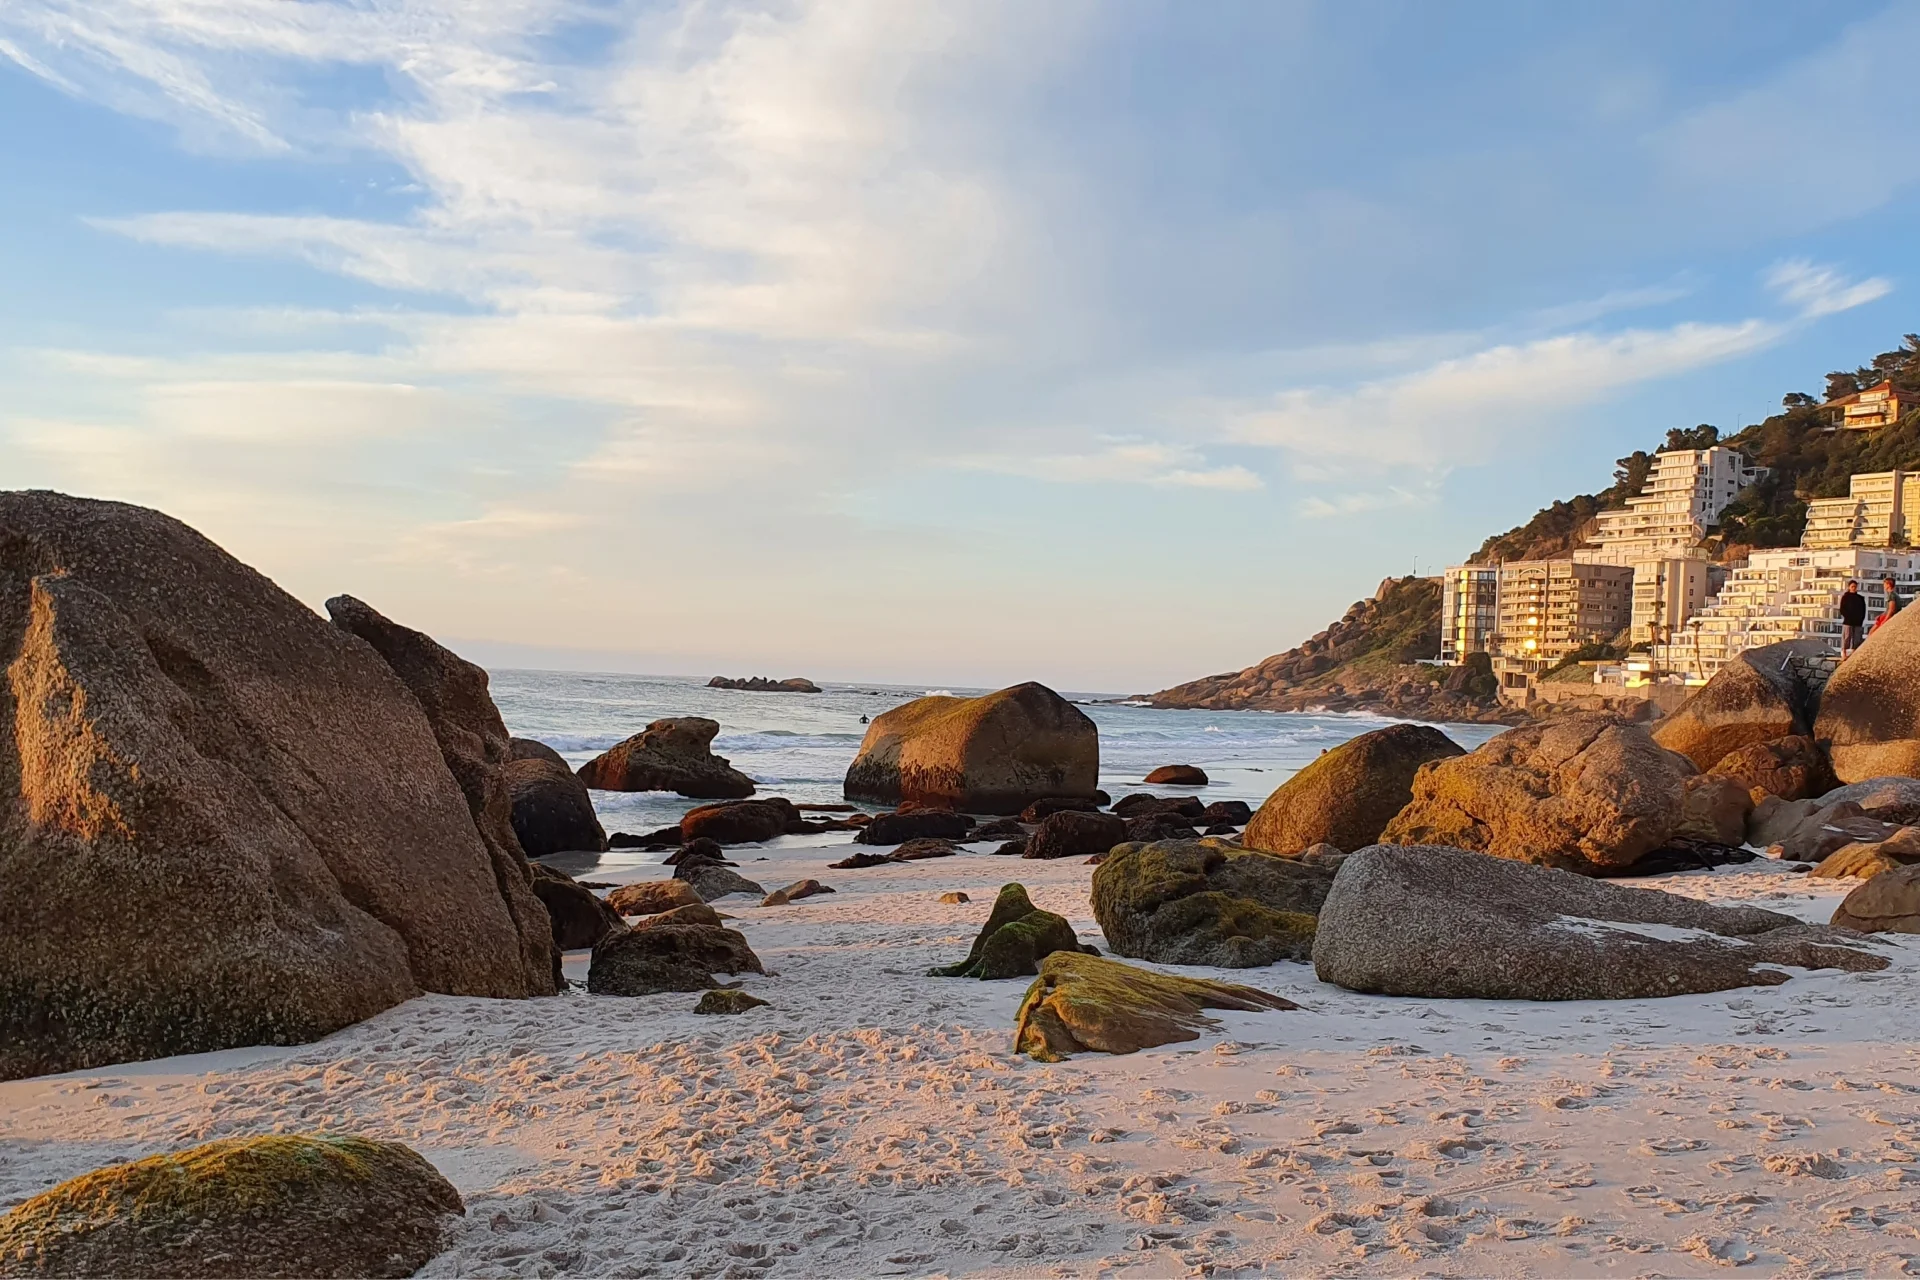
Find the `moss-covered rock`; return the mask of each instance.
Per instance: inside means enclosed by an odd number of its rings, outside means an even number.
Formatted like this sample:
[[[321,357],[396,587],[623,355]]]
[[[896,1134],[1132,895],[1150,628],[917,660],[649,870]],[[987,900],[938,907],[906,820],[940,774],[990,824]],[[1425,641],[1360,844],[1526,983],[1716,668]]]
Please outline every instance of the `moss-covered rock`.
[[[1171,964],[1201,964],[1242,968],[1310,957],[1317,913],[1333,880],[1334,868],[1239,846],[1215,838],[1116,845],[1093,875],[1091,894],[1094,913],[1116,954]]]
[[[743,1014],[756,1007],[770,1007],[769,1002],[736,988],[720,988],[707,991],[692,1011],[700,1015],[728,1015]]]
[[[1098,953],[1079,943],[1069,922],[1062,916],[1034,908],[1022,884],[1012,883],[1002,887],[988,919],[964,962],[931,970],[932,976],[997,979],[1037,974],[1041,960],[1055,952]]]
[[[1108,959],[1061,951],[1046,957],[1019,1010],[1015,1035],[1015,1050],[1046,1062],[1086,1050],[1120,1054],[1169,1043],[1192,1040],[1218,1024],[1201,1010],[1219,1008],[1248,1011],[1298,1009],[1296,1003],[1247,986],[1161,974]]]
[[[712,924],[658,924],[607,937],[593,949],[587,988],[594,994],[634,996],[670,991],[699,991],[713,987],[713,973],[766,972],[741,933]]]
[[[1289,855],[1325,842],[1347,852],[1376,842],[1391,819],[1411,800],[1415,774],[1428,762],[1464,754],[1464,750],[1435,728],[1413,724],[1399,724],[1362,735],[1328,750],[1274,791],[1248,823],[1243,839],[1247,847]]]
[[[441,1250],[445,1218],[465,1213],[458,1193],[425,1159],[403,1145],[360,1138],[275,1135],[217,1141],[191,1149],[104,1168],[70,1180],[15,1207],[0,1220],[0,1276],[285,1277],[409,1277]]]

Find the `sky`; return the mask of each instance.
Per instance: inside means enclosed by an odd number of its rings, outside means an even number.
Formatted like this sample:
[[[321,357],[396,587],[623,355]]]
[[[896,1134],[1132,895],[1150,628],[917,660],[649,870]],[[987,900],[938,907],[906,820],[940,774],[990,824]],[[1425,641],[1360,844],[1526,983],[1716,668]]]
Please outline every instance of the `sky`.
[[[595,3],[590,0],[3,0],[0,29],[0,482],[153,505],[190,523],[312,605],[345,590],[489,665],[1143,690],[1251,664],[1320,630],[1389,575],[1438,572],[1549,501],[1610,483],[1613,459],[1701,421],[1734,431],[1920,328],[1920,243],[1911,209],[1920,172],[1920,4],[1718,0],[1604,5],[970,0]]]

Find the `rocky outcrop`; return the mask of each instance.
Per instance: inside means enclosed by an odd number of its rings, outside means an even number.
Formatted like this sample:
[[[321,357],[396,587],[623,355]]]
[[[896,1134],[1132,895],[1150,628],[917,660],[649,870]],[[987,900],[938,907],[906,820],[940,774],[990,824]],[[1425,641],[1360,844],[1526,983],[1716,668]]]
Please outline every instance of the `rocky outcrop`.
[[[1023,885],[1012,883],[1002,887],[988,918],[963,962],[930,970],[931,976],[964,977],[991,980],[1037,974],[1040,960],[1057,951],[1097,953],[1093,948],[1080,944],[1069,922],[1062,916],[1034,908]],[[963,894],[956,901],[967,901]]]
[[[1744,842],[1748,818],[1754,806],[1748,788],[1737,778],[1702,773],[1685,779],[1681,819],[1674,828],[1671,840],[1697,841],[1726,846],[1739,846]]]
[[[1905,826],[1899,829],[1880,842],[1847,844],[1827,856],[1811,873],[1816,878],[1846,878],[1865,879],[1920,862],[1920,827]]]
[[[801,829],[803,821],[791,802],[778,796],[759,800],[731,802],[695,808],[682,817],[679,827],[681,840],[709,839],[721,844],[759,843]]]
[[[1820,805],[1826,806],[1844,802],[1858,804],[1868,816],[1902,825],[1920,823],[1920,778],[1908,776],[1877,776],[1840,787],[1819,796]]]
[[[1846,896],[1831,919],[1832,926],[1862,933],[1920,933],[1920,865],[1909,865],[1873,876]]]
[[[536,759],[545,760],[553,764],[571,769],[560,752],[548,745],[537,740],[514,737],[509,740],[509,759],[514,761]]]
[[[1748,650],[1726,665],[1682,705],[1659,722],[1652,735],[1659,744],[1688,757],[1702,771],[1710,770],[1726,755],[1741,748],[1810,732],[1815,695],[1800,674],[1800,662],[1825,652],[1823,642],[1791,641]]]
[[[0,1218],[0,1276],[283,1277],[402,1277],[412,1275],[443,1249],[447,1221],[466,1212],[457,1191],[430,1163],[404,1145],[348,1136],[270,1135],[231,1139],[95,1170],[28,1199]]]
[[[1194,1040],[1219,1024],[1202,1011],[1211,1008],[1249,1011],[1298,1009],[1298,1005],[1281,997],[1247,986],[1157,973],[1096,956],[1059,950],[1045,958],[1017,1013],[1015,1050],[1042,1061],[1056,1061],[1077,1052],[1091,1051],[1124,1054],[1160,1045]]]
[[[1274,791],[1247,825],[1244,840],[1248,847],[1279,853],[1296,853],[1318,843],[1329,843],[1346,851],[1375,843],[1391,819],[1411,801],[1415,773],[1428,762],[1466,754],[1439,730],[1424,725],[1402,724],[1367,733],[1326,751]]]
[[[874,803],[914,802],[940,805],[973,813],[1014,814],[1036,799],[1054,796],[1092,797],[1097,789],[1099,754],[1097,729],[1084,713],[1043,685],[1027,683],[973,698],[928,695],[874,717],[844,783],[846,799]]]
[[[1909,607],[1872,633],[1862,647],[1841,664],[1824,689],[1812,735],[1828,745],[1834,773],[1845,784],[1889,775],[1920,776],[1920,610]]]
[[[589,973],[589,993],[620,996],[636,996],[671,991],[704,991],[714,986],[714,973],[765,973],[742,933],[730,929],[702,924],[663,924],[609,936],[594,948]]]
[[[966,815],[939,809],[924,809],[912,811],[878,814],[854,837],[857,843],[872,845],[894,845],[917,839],[933,838],[959,840],[966,838],[974,824]]]
[[[1243,968],[1270,964],[1283,959],[1304,960],[1311,951],[1315,916],[1333,881],[1333,870],[1211,839],[1121,845],[1111,850],[1092,876],[1091,905],[1108,943],[1117,954],[1157,962]]]
[[[1584,713],[1504,732],[1470,754],[1437,761],[1415,775],[1412,799],[1380,835],[1384,843],[1445,845],[1588,874],[1616,874],[1631,868],[1642,856],[1667,844],[1683,821],[1686,780],[1696,771],[1686,758],[1656,746],[1645,729],[1602,714]]]
[[[666,880],[634,882],[618,886],[609,892],[606,899],[607,904],[622,916],[637,916],[658,914],[682,906],[704,901],[688,881],[676,878]]]
[[[1788,981],[1780,966],[1864,971],[1885,968],[1886,959],[1845,943],[1844,936],[1757,908],[1716,906],[1658,891],[1607,884],[1557,870],[1445,847],[1376,845],[1347,857],[1321,909],[1312,958],[1319,978],[1354,991],[1431,998],[1546,1000],[1630,999],[1715,991]]]
[[[1111,812],[1125,819],[1157,815],[1173,815],[1189,821],[1199,821],[1208,808],[1197,798],[1192,796],[1162,797],[1147,793],[1134,793],[1121,798],[1111,806]]]
[[[1814,740],[1803,735],[1793,735],[1766,741],[1750,743],[1727,752],[1709,769],[1712,774],[1735,779],[1751,791],[1772,795],[1791,801],[1820,795],[1837,785],[1827,755]]]
[[[1030,859],[1049,859],[1103,853],[1127,838],[1128,823],[1116,815],[1091,812],[1061,811],[1048,816],[1027,839],[1023,857]]]
[[[709,749],[720,728],[718,722],[700,717],[678,717],[655,721],[642,731],[594,758],[578,770],[578,775],[589,788],[616,791],[669,791],[695,799],[734,799],[754,795],[754,783]]]
[[[47,493],[0,493],[0,885],[0,1073],[6,1078],[239,1045],[311,1041],[424,991],[517,997],[553,991],[549,927],[510,829],[504,784],[494,774],[508,747],[488,699],[483,674],[453,658],[443,677],[472,677],[429,714],[430,681],[415,690],[379,652],[321,617],[184,525],[150,510]]]
[[[594,810],[588,789],[564,763],[559,764],[540,758],[510,760],[504,767],[511,805],[511,826],[523,852],[530,858],[571,851],[603,852],[607,847],[607,838]]]
[[[539,863],[533,863],[533,891],[545,908],[550,920],[553,945],[563,952],[592,948],[609,933],[622,931],[627,927],[617,910],[566,874]]]
[[[1209,785],[1208,775],[1200,767],[1184,764],[1160,766],[1150,772],[1143,780],[1147,785],[1166,785],[1203,787]]]
[[[815,684],[806,678],[796,677],[779,680],[758,676],[746,678],[734,678],[715,676],[708,683],[708,687],[733,690],[772,692],[789,692],[817,694],[823,691]]]

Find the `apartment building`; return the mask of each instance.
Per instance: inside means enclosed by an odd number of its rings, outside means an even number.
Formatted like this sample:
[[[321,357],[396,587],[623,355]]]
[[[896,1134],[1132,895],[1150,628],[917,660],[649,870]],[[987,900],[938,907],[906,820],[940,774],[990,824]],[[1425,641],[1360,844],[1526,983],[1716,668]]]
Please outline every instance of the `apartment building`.
[[[1500,565],[1459,565],[1448,568],[1442,578],[1441,661],[1457,665],[1467,654],[1489,651],[1489,641],[1495,630],[1500,576]]]
[[[1492,651],[1520,670],[1540,670],[1589,642],[1610,639],[1629,624],[1633,570],[1625,566],[1580,563],[1569,558],[1512,562],[1502,565]]]
[[[1861,430],[1875,429],[1897,423],[1903,414],[1916,406],[1912,401],[1903,399],[1888,380],[1854,393],[1827,401],[1821,408],[1832,429]]]
[[[1892,575],[1903,600],[1910,602],[1920,582],[1920,554],[1909,550],[1805,546],[1754,551],[1746,565],[1733,571],[1720,591],[1683,627],[1675,629],[1668,640],[1651,646],[1652,669],[1682,674],[1688,683],[1702,683],[1748,649],[1788,640],[1820,639],[1837,651],[1839,640],[1838,602],[1848,579],[1858,579],[1871,618],[1884,608],[1882,579]]]
[[[1598,514],[1593,545],[1576,549],[1572,557],[1578,562],[1623,565],[1680,558],[1696,558],[1699,543],[1740,491],[1767,474],[1737,450],[1717,445],[1709,449],[1668,451],[1656,455],[1653,468],[1639,494],[1627,499],[1626,508]]]
[[[1630,641],[1636,645],[1666,640],[1700,610],[1725,579],[1726,571],[1702,558],[1673,558],[1641,562],[1633,566]]]
[[[1810,500],[1802,545],[1809,548],[1883,548],[1913,545],[1915,532],[1920,531],[1920,472],[1897,471],[1855,474],[1850,479],[1848,496]]]

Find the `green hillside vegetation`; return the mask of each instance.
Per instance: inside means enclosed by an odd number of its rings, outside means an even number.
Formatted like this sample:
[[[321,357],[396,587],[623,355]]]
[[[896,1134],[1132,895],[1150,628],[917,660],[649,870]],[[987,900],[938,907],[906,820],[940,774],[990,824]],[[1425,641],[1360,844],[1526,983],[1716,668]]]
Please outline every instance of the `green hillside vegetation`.
[[[1712,425],[1671,429],[1660,451],[1709,447],[1717,443],[1739,449],[1770,472],[1723,512],[1714,547],[1723,557],[1739,548],[1796,545],[1803,534],[1808,499],[1846,495],[1852,473],[1920,469],[1920,413],[1909,413],[1896,425],[1873,430],[1829,430],[1820,399],[1799,391],[1784,396],[1780,413],[1724,439]],[[1613,484],[1602,491],[1552,503],[1523,525],[1488,539],[1470,560],[1475,564],[1565,555],[1589,537],[1598,512],[1621,507],[1640,488],[1652,466],[1653,455],[1638,451],[1617,463]],[[1833,399],[1889,380],[1904,395],[1920,401],[1920,335],[1908,334],[1900,347],[1880,354],[1855,370],[1829,373],[1824,399]]]

